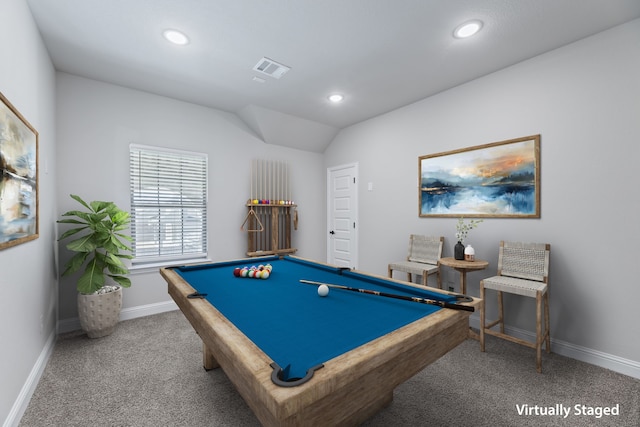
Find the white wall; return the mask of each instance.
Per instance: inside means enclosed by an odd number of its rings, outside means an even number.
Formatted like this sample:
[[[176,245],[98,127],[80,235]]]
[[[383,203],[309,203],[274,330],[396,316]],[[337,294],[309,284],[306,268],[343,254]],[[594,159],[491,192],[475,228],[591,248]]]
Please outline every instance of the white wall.
[[[418,156],[541,133],[541,219],[487,219],[470,233],[468,240],[476,250],[476,256],[491,261],[489,270],[468,274],[468,292],[478,296],[479,279],[495,273],[499,240],[547,242],[551,244],[551,331],[554,342],[624,359],[622,364],[635,361],[635,373],[640,372],[640,342],[634,339],[640,293],[635,266],[640,258],[640,223],[637,219],[640,205],[637,174],[640,148],[637,138],[640,129],[640,19],[386,114],[343,130],[325,152],[325,167],[358,160],[360,167],[360,268],[385,275],[388,262],[405,257],[409,233],[445,235],[445,256],[453,256],[456,218],[418,218]],[[514,327],[535,332],[535,314],[533,302],[510,298],[504,301],[508,308],[507,322]],[[457,284],[457,273],[447,271],[445,279]],[[368,182],[373,182],[373,191],[367,191]],[[487,305],[495,307],[495,300],[489,299]]]
[[[51,349],[55,338],[57,287],[54,265],[54,226],[56,211],[55,187],[56,173],[55,155],[54,70],[26,4],[23,0],[1,0],[0,9],[0,91],[39,133],[39,239],[0,251],[0,337],[2,349],[0,353],[0,421],[5,420],[7,426],[19,419],[26,407],[20,403],[27,401],[37,381],[38,373]]]
[[[111,200],[124,209],[130,208],[129,191],[128,151],[130,142],[209,153],[209,208],[208,223],[209,255],[214,260],[232,259],[246,256],[248,234],[240,229],[247,213],[245,204],[250,194],[251,159],[284,160],[290,164],[293,200],[299,205],[299,229],[293,232],[293,246],[299,249],[298,255],[316,259],[325,259],[324,248],[313,244],[324,237],[324,229],[317,226],[323,222],[324,190],[323,155],[262,143],[236,115],[58,72],[57,85],[58,164],[60,171],[57,193],[60,214],[77,206],[68,194],[78,194],[86,200]],[[156,269],[152,272],[132,275],[132,287],[124,290],[123,310],[170,301],[166,284]],[[60,320],[66,321],[77,317],[75,276],[60,279]],[[60,251],[61,265],[72,255],[61,245]]]

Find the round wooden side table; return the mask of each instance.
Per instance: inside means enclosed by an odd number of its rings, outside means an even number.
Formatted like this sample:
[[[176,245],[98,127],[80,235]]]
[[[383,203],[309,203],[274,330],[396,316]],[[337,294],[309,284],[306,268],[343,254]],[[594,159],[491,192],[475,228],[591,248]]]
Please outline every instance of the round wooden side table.
[[[460,293],[466,296],[466,273],[469,271],[482,270],[488,267],[489,263],[488,261],[480,260],[469,261],[461,260],[457,260],[453,257],[439,258],[439,265],[444,265],[457,270],[460,274]],[[470,328],[469,331],[469,337],[476,340],[479,340],[479,335]]]
[[[460,273],[460,293],[467,295],[466,294],[466,273],[469,271],[478,270],[482,270],[488,267],[489,263],[488,261],[480,260],[469,261],[461,260],[457,260],[452,257],[439,258],[439,263],[448,267],[452,268],[456,270]]]

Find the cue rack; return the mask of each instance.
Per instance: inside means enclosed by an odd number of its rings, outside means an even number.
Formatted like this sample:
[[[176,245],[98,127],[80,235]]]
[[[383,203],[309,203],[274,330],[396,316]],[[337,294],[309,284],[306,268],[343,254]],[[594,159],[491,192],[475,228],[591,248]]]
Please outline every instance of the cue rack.
[[[258,159],[253,159],[251,167],[250,197],[246,204],[248,212],[240,229],[247,232],[248,238],[248,245],[247,256],[252,257],[271,255],[293,254],[298,250],[291,247],[292,223],[293,229],[297,230],[298,217],[297,212],[297,206],[291,199],[291,194],[289,166],[286,162]]]

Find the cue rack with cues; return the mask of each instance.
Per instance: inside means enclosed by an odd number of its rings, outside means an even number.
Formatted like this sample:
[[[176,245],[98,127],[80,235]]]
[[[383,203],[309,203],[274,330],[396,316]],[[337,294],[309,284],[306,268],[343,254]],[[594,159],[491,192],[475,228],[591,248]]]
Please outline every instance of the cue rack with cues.
[[[291,194],[289,165],[285,162],[259,159],[254,159],[251,164],[250,197],[246,204],[248,212],[240,229],[246,231],[248,236],[248,245],[247,256],[251,257],[271,255],[293,254],[298,250],[291,247],[292,222],[293,229],[297,230],[298,219],[297,206],[292,200]]]

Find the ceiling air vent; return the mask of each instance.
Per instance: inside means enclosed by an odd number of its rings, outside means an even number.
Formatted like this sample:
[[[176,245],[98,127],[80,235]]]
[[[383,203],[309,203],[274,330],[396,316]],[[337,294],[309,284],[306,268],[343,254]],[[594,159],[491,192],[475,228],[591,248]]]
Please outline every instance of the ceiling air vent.
[[[261,73],[277,79],[281,78],[284,74],[290,70],[290,67],[285,66],[270,59],[265,57],[260,60],[254,67],[253,69]]]

